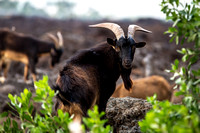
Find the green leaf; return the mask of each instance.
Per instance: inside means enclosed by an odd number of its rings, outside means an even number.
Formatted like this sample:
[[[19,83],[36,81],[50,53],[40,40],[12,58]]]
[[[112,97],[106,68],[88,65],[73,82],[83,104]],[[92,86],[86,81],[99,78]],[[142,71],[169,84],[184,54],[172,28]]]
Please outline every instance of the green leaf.
[[[174,27],[169,27],[168,31],[169,33],[173,33],[177,32],[177,29]]]
[[[28,89],[25,88],[24,90],[24,94],[27,95],[28,95],[29,92]]]
[[[43,77],[43,82],[48,83],[48,76],[46,75],[44,76]]]
[[[36,96],[33,98],[35,102],[43,102],[43,100],[42,96]]]
[[[43,109],[41,109],[40,112],[45,115],[46,113],[47,115],[48,111]]]
[[[17,97],[17,99],[21,104],[23,102],[21,98],[19,97]]]
[[[0,114],[0,118],[7,117],[8,116],[8,112],[4,112]]]
[[[61,122],[59,118],[56,116],[54,116],[54,120],[58,123],[60,123]]]
[[[34,107],[35,106],[31,105],[30,106],[28,110],[30,114],[32,114]]]
[[[168,11],[168,6],[164,6],[161,10],[162,12],[166,13],[167,9]]]
[[[179,5],[179,0],[175,0],[177,8]]]
[[[9,92],[8,97],[11,101],[13,103],[15,103],[15,100],[12,94],[11,95]]]
[[[173,27],[175,27],[180,20],[181,19],[177,19],[172,26]]]
[[[62,119],[64,118],[64,116],[63,111],[59,109],[57,112],[59,117]]]
[[[179,44],[179,36],[176,36],[176,44]]]
[[[193,85],[197,85],[200,84],[200,79],[196,80],[194,83],[193,81]]]
[[[183,45],[186,39],[185,37],[181,39],[181,45]]]
[[[193,34],[189,36],[187,41],[190,42],[194,41],[197,35],[198,34]]]
[[[196,70],[192,70],[192,74],[195,76],[200,76],[200,69],[198,70],[194,71]]]
[[[190,63],[192,64],[196,63],[199,59],[199,57],[197,56],[192,56],[190,59]]]
[[[186,54],[182,57],[182,61],[185,62],[189,59],[189,55],[187,54]]]
[[[11,119],[9,118],[7,118],[6,123],[9,125],[11,125]]]
[[[169,42],[172,43],[174,39],[176,36],[172,36]]]
[[[52,90],[49,91],[49,96],[51,97],[55,96],[55,92]]]
[[[18,127],[18,123],[14,120],[12,120],[13,127],[15,130],[15,131],[19,130]]]
[[[181,69],[181,74],[183,74],[181,75],[186,74],[186,70],[183,66]]]
[[[177,58],[174,62],[175,65],[178,69],[179,61]]]
[[[23,117],[23,119],[31,122],[32,120],[31,116],[30,116],[26,114],[24,114]]]
[[[182,54],[186,54],[186,49],[184,48],[181,49],[182,53]]]
[[[181,91],[179,91],[175,93],[175,97],[176,96],[184,95],[185,93]]]
[[[46,128],[46,126],[43,122],[39,121],[38,124],[41,128]]]

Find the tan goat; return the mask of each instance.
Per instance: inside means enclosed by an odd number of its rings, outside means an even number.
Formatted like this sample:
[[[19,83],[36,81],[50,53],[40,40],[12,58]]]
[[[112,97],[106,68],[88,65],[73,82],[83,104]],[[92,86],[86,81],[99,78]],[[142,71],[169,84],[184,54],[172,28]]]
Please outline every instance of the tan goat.
[[[139,78],[141,79],[132,80],[133,83],[132,92],[130,92],[124,88],[123,82],[117,86],[115,91],[111,97],[125,97],[129,96],[130,97],[146,99],[146,97],[153,96],[155,94],[157,94],[157,100],[161,100],[159,101],[165,100],[169,100],[171,99],[172,91],[173,91],[171,86],[168,82],[167,80],[160,76],[149,76],[151,77]]]

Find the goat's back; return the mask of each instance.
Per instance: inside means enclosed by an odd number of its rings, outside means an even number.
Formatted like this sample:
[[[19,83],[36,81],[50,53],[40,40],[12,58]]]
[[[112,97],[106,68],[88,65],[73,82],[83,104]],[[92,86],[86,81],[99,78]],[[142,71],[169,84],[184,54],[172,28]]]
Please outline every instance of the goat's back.
[[[139,79],[133,80],[133,84],[132,93],[131,93],[125,89],[123,84],[121,84],[117,86],[115,91],[112,96],[113,97],[123,97],[130,96],[130,97],[146,99],[146,97],[153,96],[155,94],[157,94],[157,99],[160,100],[170,100],[172,91],[171,88],[171,87],[167,80],[160,76],[152,76],[148,77]]]
[[[20,33],[5,29],[1,29],[3,30],[0,30],[0,47],[1,45],[0,49],[3,50],[9,50],[19,52],[27,53],[28,55],[33,51],[37,49],[36,47],[42,46],[41,45],[41,43],[45,43],[46,45],[46,42],[39,40],[29,35],[27,35]]]

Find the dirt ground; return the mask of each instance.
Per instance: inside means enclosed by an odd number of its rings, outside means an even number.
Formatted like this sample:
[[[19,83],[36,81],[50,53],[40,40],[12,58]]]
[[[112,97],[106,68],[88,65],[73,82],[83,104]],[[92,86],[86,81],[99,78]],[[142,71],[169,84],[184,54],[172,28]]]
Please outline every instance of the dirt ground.
[[[56,34],[57,31],[61,31],[64,39],[64,52],[61,59],[61,62],[52,69],[49,68],[50,57],[40,58],[39,62],[36,66],[38,75],[37,79],[41,79],[43,75],[49,75],[50,85],[54,85],[58,74],[64,65],[66,60],[76,52],[81,49],[92,47],[94,45],[101,42],[106,41],[106,38],[114,38],[114,34],[110,31],[105,29],[89,28],[88,25],[97,23],[102,22],[106,22],[110,20],[94,21],[66,20],[61,20],[47,19],[36,17],[31,17],[13,16],[11,17],[0,17],[0,28],[6,27],[9,28],[15,27],[17,32],[19,32],[36,37],[41,39],[45,39],[45,33],[51,33]],[[111,21],[118,24],[123,28],[125,33],[127,33],[127,28],[129,24],[137,24],[153,32],[152,34],[149,34],[138,32],[135,34],[136,41],[146,41],[147,45],[143,48],[136,50],[134,61],[134,67],[131,75],[133,79],[142,77],[146,76],[145,71],[146,67],[150,64],[153,69],[151,71],[151,75],[160,75],[164,77],[172,84],[174,83],[168,79],[172,76],[164,70],[171,68],[171,63],[177,58],[182,57],[175,50],[179,47],[173,43],[169,43],[169,35],[164,35],[163,32],[166,31],[171,24],[160,20],[153,19],[147,18],[149,19],[140,19],[136,21]],[[24,88],[28,88],[34,92],[34,88],[33,84],[27,84],[23,82],[23,64],[17,62],[13,62],[9,71],[8,77],[5,83],[0,83],[0,112],[5,111],[8,109],[7,105],[8,99],[7,97],[8,93],[15,94],[19,95]],[[121,82],[120,78],[118,82]]]

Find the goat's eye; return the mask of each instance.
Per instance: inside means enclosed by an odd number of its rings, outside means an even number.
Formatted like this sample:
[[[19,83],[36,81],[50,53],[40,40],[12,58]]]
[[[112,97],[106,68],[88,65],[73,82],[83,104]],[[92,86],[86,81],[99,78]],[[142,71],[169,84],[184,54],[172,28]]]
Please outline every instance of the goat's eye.
[[[119,43],[117,43],[116,46],[119,47],[122,45]]]

